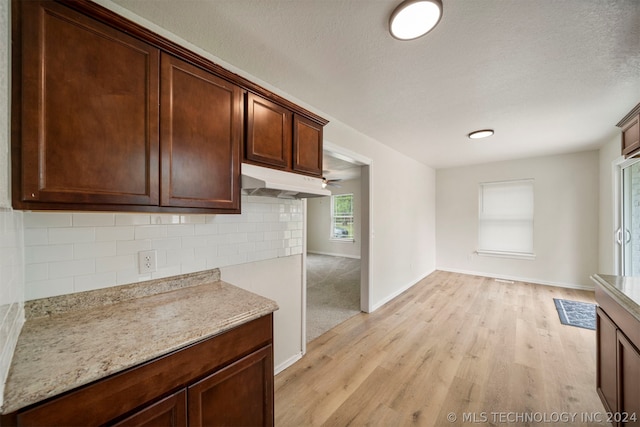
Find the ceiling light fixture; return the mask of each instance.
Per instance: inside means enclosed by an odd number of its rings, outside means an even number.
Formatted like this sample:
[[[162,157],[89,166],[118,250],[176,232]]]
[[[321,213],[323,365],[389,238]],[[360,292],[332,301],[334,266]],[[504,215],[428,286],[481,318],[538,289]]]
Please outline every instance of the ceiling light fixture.
[[[471,139],[480,139],[492,136],[495,132],[491,129],[486,129],[484,130],[480,130],[469,133],[468,136]]]
[[[395,9],[390,18],[389,25],[390,32],[393,37],[400,40],[412,40],[420,37],[426,34],[430,31],[437,25],[441,18],[443,9],[441,0],[405,0]]]

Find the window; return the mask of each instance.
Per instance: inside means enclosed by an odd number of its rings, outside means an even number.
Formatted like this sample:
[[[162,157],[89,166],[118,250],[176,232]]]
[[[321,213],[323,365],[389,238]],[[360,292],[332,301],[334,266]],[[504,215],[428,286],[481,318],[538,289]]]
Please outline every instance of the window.
[[[530,258],[534,257],[533,242],[534,198],[533,179],[524,180],[481,183],[479,189],[478,254]]]
[[[353,194],[344,194],[340,195],[331,195],[331,239],[346,240],[354,240],[353,227],[354,223],[353,208]]]

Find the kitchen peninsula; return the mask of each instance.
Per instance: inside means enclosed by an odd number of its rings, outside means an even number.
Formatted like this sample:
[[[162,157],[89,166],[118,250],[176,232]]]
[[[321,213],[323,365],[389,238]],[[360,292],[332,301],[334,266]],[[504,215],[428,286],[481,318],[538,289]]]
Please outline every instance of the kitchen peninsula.
[[[193,425],[198,423],[273,425],[273,346],[272,313],[278,308],[275,302],[221,281],[219,269],[99,290],[29,301],[26,306],[27,318],[17,345],[5,391],[0,425],[63,425],[142,424]]]
[[[615,426],[622,425],[640,425],[640,354],[640,277],[630,277],[603,275],[594,275],[592,278],[596,284],[597,320],[597,390],[607,411],[617,416],[611,420]]]

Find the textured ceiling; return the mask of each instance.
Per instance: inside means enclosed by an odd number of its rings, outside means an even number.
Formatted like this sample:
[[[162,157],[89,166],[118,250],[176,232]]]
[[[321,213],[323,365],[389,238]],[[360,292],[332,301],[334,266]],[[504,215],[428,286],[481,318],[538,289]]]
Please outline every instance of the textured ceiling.
[[[311,106],[318,113],[325,114],[425,164],[438,168],[597,148],[617,134],[616,123],[640,101],[640,0],[444,0],[444,15],[438,26],[426,36],[410,42],[395,41],[387,31],[388,16],[401,0],[113,0],[120,5]],[[480,128],[495,128],[495,136],[481,141],[470,141],[466,134]]]

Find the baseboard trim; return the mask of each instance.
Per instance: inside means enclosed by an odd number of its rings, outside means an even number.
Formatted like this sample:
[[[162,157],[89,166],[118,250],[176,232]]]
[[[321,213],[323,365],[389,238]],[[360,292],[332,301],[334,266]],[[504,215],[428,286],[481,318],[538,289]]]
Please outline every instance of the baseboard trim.
[[[369,313],[373,312],[384,305],[389,302],[424,279],[437,270],[434,269],[424,275],[420,278],[416,280],[410,282],[398,290],[389,295],[377,303],[373,304],[371,311]]]
[[[337,253],[325,252],[317,251],[307,250],[307,253],[315,254],[320,255],[324,255],[331,256],[348,258],[353,259],[361,259],[361,257],[360,256],[352,255]]]
[[[274,367],[274,375],[276,375],[288,368],[301,359],[303,355],[302,352],[301,352],[292,356],[277,366]]]
[[[570,283],[556,282],[524,277],[507,275],[500,275],[492,273],[472,271],[452,268],[438,268],[435,270],[462,274],[486,277],[497,279],[509,280],[542,285],[559,287],[572,289],[593,291],[596,287],[588,285],[581,285]]]

